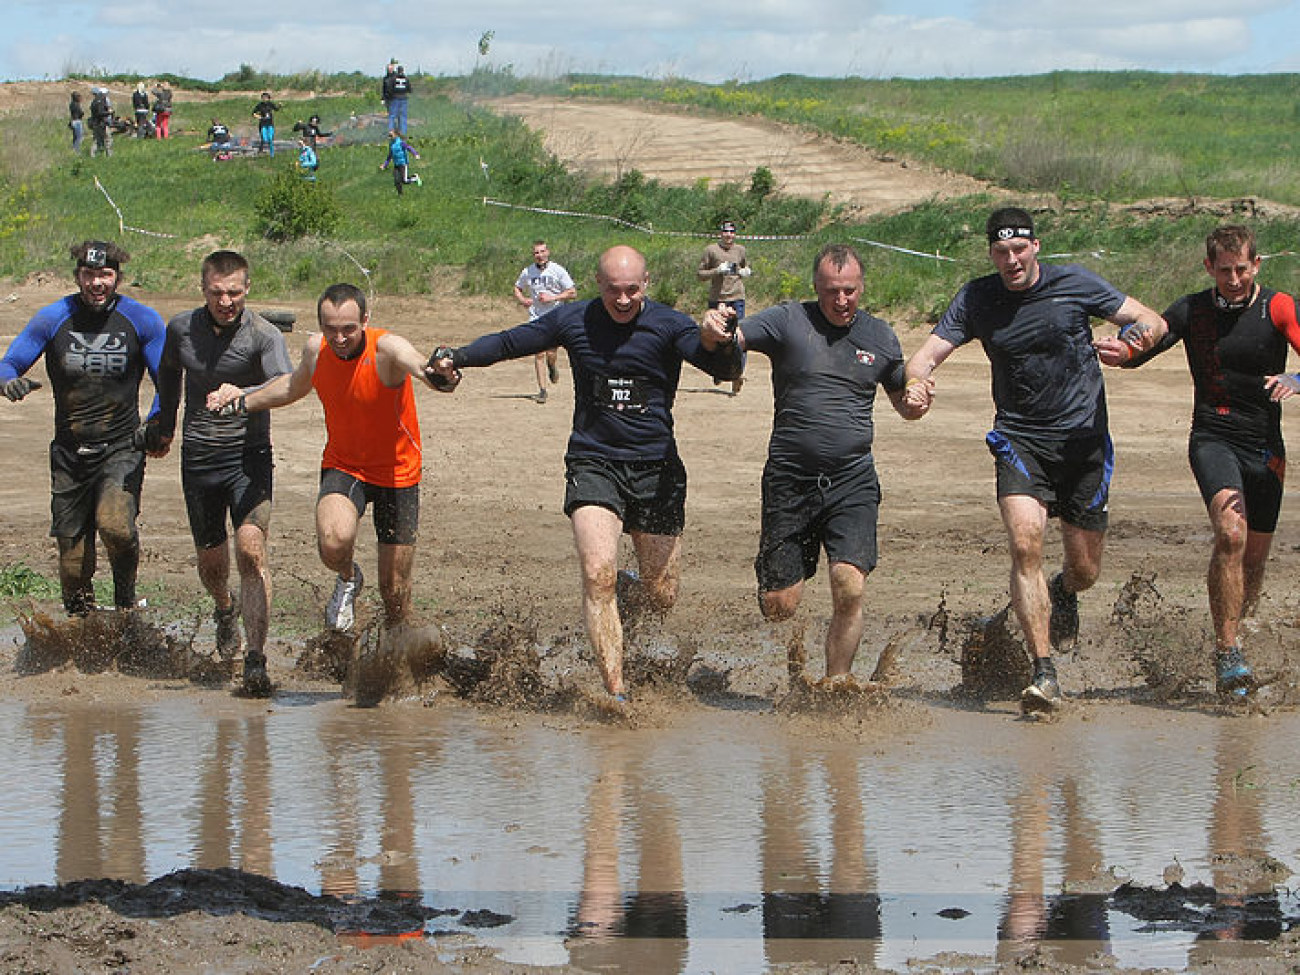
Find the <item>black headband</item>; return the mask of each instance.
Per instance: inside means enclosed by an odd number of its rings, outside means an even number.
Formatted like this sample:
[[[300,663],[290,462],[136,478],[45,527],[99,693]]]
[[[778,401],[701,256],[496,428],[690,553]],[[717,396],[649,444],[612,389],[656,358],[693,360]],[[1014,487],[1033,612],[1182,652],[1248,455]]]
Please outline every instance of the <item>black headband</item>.
[[[120,265],[118,260],[109,256],[108,245],[101,242],[93,242],[86,246],[84,255],[77,262],[77,267],[96,269],[108,268],[114,270],[120,270]]]
[[[1002,226],[989,232],[988,237],[990,244],[1015,238],[1034,239],[1034,232],[1032,227],[1024,226]]]

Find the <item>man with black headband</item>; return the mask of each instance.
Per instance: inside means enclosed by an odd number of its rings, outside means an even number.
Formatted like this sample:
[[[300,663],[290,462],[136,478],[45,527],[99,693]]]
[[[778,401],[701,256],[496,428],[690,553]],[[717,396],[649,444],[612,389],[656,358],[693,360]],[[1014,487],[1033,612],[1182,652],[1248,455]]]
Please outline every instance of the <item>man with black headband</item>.
[[[237,618],[242,608],[246,641],[243,677],[243,692],[262,697],[272,691],[264,652],[271,596],[271,579],[265,553],[272,503],[272,455],[269,417],[215,416],[206,408],[207,395],[224,383],[260,385],[292,369],[283,337],[275,327],[245,307],[250,283],[248,261],[233,251],[215,251],[204,259],[200,273],[205,305],[170,319],[160,373],[160,413],[150,424],[149,446],[156,457],[168,452],[175,430],[177,412],[184,389],[182,484],[200,580],[215,602],[216,646],[219,656],[230,659],[241,649]],[[238,604],[229,588],[230,550],[227,520],[234,530],[234,554],[241,585]]]
[[[145,460],[140,437],[139,386],[146,369],[155,383],[166,330],[159,313],[117,292],[121,266],[130,256],[113,242],[86,241],[71,248],[78,292],[40,310],[11,344],[0,363],[0,388],[8,401],[17,402],[42,385],[24,375],[43,353],[55,403],[55,435],[50,447],[52,535],[57,540],[63,605],[70,615],[85,615],[95,608],[93,578],[96,566],[95,532],[99,532],[114,576],[114,605],[120,609],[135,608],[139,545],[137,520]]]
[[[1120,338],[1135,350],[1148,350],[1166,334],[1166,324],[1156,312],[1122,293],[1094,273],[1078,266],[1038,263],[1039,243],[1030,213],[1011,206],[994,211],[986,223],[989,254],[997,273],[969,281],[957,294],[939,323],[907,364],[908,380],[927,380],[958,346],[978,338],[990,362],[996,416],[986,442],[995,460],[998,502],[1011,553],[1010,593],[1012,604],[1035,662],[1033,680],[1021,695],[1024,711],[1053,710],[1061,700],[1051,649],[1072,648],[1078,637],[1077,593],[1092,587],[1099,573],[1108,518],[1108,493],[1114,459],[1101,372],[1093,342],[1091,318],[1101,318],[1121,327]],[[1042,571],[1044,535],[1048,518],[1059,516],[1064,554],[1062,570],[1046,582]],[[917,382],[908,389],[915,401],[928,400],[933,388]]]
[[[297,402],[315,389],[323,407],[328,436],[322,459],[316,514],[318,550],[323,563],[338,574],[326,611],[327,626],[341,633],[354,629],[355,600],[363,584],[362,571],[353,559],[360,518],[371,504],[378,547],[379,589],[389,627],[407,622],[410,610],[412,570],[418,531],[422,448],[412,377],[439,391],[451,392],[456,382],[440,386],[426,375],[425,360],[406,339],[384,329],[370,327],[365,293],[353,285],[342,283],[328,287],[317,303],[320,333],[308,337],[297,369],[256,390],[225,384],[208,397],[208,409],[234,415],[248,415]]]
[[[1258,601],[1283,495],[1285,458],[1280,402],[1296,390],[1285,374],[1288,347],[1300,351],[1300,327],[1294,298],[1256,283],[1260,262],[1254,232],[1244,226],[1223,226],[1207,236],[1204,266],[1216,284],[1210,289],[1182,297],[1164,312],[1170,332],[1149,351],[1134,355],[1129,345],[1111,338],[1096,343],[1103,364],[1136,368],[1182,340],[1195,389],[1188,457],[1212,525],[1214,540],[1207,576],[1208,597],[1215,635],[1216,691],[1232,699],[1247,696],[1254,683],[1240,646],[1240,621]]]

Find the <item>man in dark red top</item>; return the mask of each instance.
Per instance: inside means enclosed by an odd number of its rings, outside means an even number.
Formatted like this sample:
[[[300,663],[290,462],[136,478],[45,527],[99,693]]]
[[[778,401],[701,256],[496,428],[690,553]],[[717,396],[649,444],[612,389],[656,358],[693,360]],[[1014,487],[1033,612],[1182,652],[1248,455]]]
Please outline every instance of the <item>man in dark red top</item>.
[[[1244,226],[1223,226],[1207,236],[1204,266],[1216,283],[1213,288],[1179,298],[1165,313],[1169,333],[1147,353],[1132,355],[1131,346],[1110,338],[1096,342],[1102,363],[1130,368],[1139,366],[1182,340],[1194,385],[1194,403],[1188,457],[1208,512],[1215,536],[1206,582],[1216,642],[1216,690],[1236,698],[1248,695],[1253,680],[1240,648],[1240,620],[1258,600],[1283,494],[1285,455],[1279,402],[1295,392],[1284,376],[1289,346],[1300,352],[1300,329],[1293,297],[1262,286],[1255,281],[1260,264],[1254,233]]]

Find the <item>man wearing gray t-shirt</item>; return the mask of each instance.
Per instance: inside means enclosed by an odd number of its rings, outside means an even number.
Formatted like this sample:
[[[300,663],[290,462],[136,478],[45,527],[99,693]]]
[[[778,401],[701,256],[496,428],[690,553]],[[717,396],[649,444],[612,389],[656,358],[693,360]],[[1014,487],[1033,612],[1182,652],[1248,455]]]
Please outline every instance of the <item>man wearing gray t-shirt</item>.
[[[200,579],[214,599],[218,655],[232,658],[240,647],[237,617],[242,607],[246,639],[243,691],[261,697],[271,692],[264,650],[272,587],[265,553],[272,498],[272,463],[269,414],[219,415],[206,409],[207,395],[226,382],[244,387],[258,386],[292,369],[283,337],[275,327],[245,307],[249,281],[248,262],[234,251],[216,251],[204,259],[201,273],[205,305],[170,319],[159,374],[160,407],[153,435],[145,442],[155,457],[166,453],[174,436],[177,410],[184,389],[182,483]],[[228,587],[230,567],[227,518],[235,533],[235,559],[241,582],[238,607]]]
[[[919,419],[929,405],[911,405],[905,395],[904,360],[899,340],[889,324],[859,309],[864,283],[862,262],[852,247],[833,243],[822,248],[814,263],[815,302],[788,302],[746,317],[737,330],[743,349],[767,354],[772,363],[775,415],[762,482],[762,526],[756,569],[760,607],[766,619],[791,619],[800,605],[804,583],[815,574],[821,551],[826,551],[833,606],[825,647],[827,680],[848,678],[863,632],[864,583],[877,562],[876,524],[881,495],[872,452],[876,387],[883,388],[896,412],[908,419]],[[703,322],[706,334],[734,326],[734,312],[722,308],[707,311]]]

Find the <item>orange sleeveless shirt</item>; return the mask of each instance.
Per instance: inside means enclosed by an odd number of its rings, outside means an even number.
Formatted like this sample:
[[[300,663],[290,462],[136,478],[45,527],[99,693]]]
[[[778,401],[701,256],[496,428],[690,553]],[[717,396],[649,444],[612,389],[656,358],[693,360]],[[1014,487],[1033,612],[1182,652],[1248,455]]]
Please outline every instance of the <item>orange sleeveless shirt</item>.
[[[408,487],[420,483],[422,468],[421,438],[411,379],[408,375],[397,389],[386,387],[379,378],[376,363],[377,343],[387,330],[366,327],[364,350],[351,360],[342,360],[322,338],[312,383],[324,408],[328,436],[321,467],[343,471],[371,485],[383,487]]]

